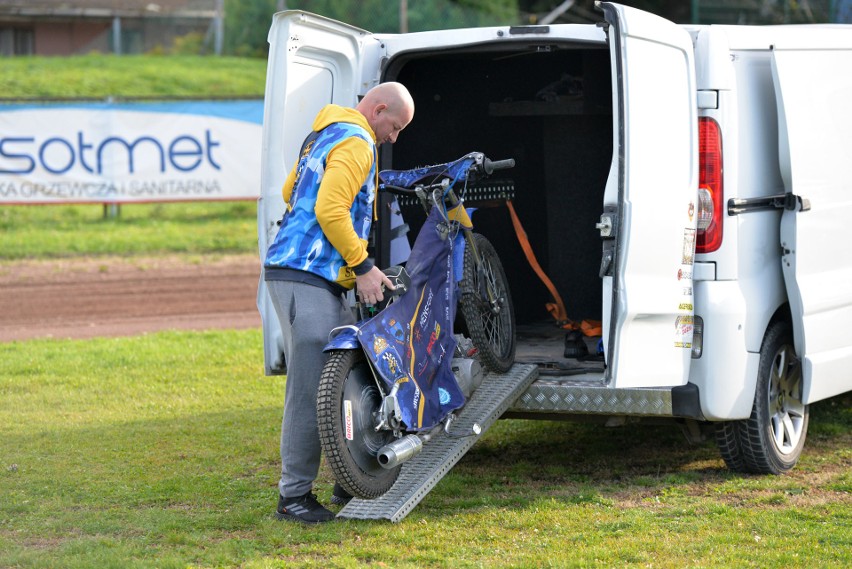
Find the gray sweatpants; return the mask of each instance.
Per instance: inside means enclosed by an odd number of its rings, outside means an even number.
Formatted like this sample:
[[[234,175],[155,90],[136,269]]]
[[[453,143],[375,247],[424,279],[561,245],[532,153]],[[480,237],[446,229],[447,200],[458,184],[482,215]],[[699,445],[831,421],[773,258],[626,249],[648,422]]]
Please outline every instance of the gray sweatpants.
[[[328,335],[332,328],[346,324],[354,324],[355,318],[346,300],[324,289],[302,283],[286,281],[267,281],[268,291],[282,327],[287,374],[280,446],[282,472],[279,487],[280,494],[287,498],[300,496],[310,492],[319,469],[321,450],[317,427],[316,404],[319,379],[327,357],[322,351],[328,341]]]

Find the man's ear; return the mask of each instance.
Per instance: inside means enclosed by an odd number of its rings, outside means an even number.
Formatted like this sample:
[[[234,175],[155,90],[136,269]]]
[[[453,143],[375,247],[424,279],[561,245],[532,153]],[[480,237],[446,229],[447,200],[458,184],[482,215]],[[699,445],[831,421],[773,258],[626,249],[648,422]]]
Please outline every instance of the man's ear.
[[[388,108],[388,105],[384,103],[381,103],[375,106],[373,111],[376,116]]]

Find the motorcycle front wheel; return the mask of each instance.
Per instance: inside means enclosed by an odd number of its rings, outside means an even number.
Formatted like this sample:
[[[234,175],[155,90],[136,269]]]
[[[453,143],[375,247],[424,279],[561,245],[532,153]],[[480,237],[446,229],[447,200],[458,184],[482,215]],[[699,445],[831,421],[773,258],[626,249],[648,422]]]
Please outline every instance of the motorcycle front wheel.
[[[496,251],[491,243],[482,234],[472,233],[473,243],[479,255],[478,263],[470,246],[465,249],[463,265],[463,276],[460,286],[460,301],[461,309],[467,329],[473,343],[478,350],[482,364],[491,371],[504,373],[510,369],[514,361],[516,345],[515,319],[512,301],[505,272]]]
[[[378,497],[389,490],[399,475],[400,467],[386,469],[380,465],[376,457],[379,449],[394,440],[392,432],[384,430],[376,431],[374,414],[380,409],[382,396],[363,353],[359,350],[334,350],[330,354],[320,379],[317,401],[317,416],[320,441],[323,452],[337,482],[348,492],[354,496],[367,499]]]

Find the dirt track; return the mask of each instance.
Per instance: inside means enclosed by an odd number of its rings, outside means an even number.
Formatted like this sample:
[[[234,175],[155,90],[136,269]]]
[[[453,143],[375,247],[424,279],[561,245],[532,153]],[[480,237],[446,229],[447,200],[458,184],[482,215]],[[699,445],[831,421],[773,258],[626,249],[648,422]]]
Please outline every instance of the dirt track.
[[[241,329],[261,326],[255,302],[259,271],[259,260],[254,254],[189,259],[174,257],[162,258],[98,259],[9,262],[0,263],[0,342],[46,337],[63,338],[83,338],[132,335],[168,329],[188,329],[197,330],[221,328]]]

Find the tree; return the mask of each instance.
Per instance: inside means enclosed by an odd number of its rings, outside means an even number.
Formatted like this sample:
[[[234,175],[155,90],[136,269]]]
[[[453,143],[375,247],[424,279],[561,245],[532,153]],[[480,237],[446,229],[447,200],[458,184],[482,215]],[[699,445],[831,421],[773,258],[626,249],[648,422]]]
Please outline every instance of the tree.
[[[405,3],[407,8],[407,30],[411,32],[462,27],[504,24],[513,24],[517,22],[518,13],[517,0],[409,0]],[[400,33],[400,12],[403,2],[399,0],[287,0],[288,7],[316,13],[379,33]]]
[[[677,23],[769,24],[829,22],[841,19],[844,4],[852,12],[852,0],[617,0],[622,4],[656,14]],[[594,0],[576,0],[569,10],[557,18],[557,22],[584,22],[601,21],[601,12],[594,9]],[[524,20],[533,23],[561,4],[563,0],[520,0],[519,5]]]
[[[273,14],[278,10],[278,0],[225,0],[224,36],[223,49],[226,54],[257,57],[265,57],[268,53],[267,36]]]
[[[318,14],[378,33],[398,33],[401,27],[400,18],[401,0],[225,0],[225,30],[224,51],[229,54],[264,57],[268,54],[267,36],[272,16],[277,11],[285,9],[298,9]],[[420,31],[474,26],[518,24],[518,0],[407,0],[407,31]]]
[[[683,23],[690,22],[690,2],[685,0],[619,0],[620,4],[636,8],[653,13],[670,20]],[[601,12],[594,7],[594,0],[576,0],[569,10],[560,16],[555,23],[588,23],[600,21],[604,18]],[[563,2],[561,0],[519,0],[519,8],[526,23],[535,23]]]

